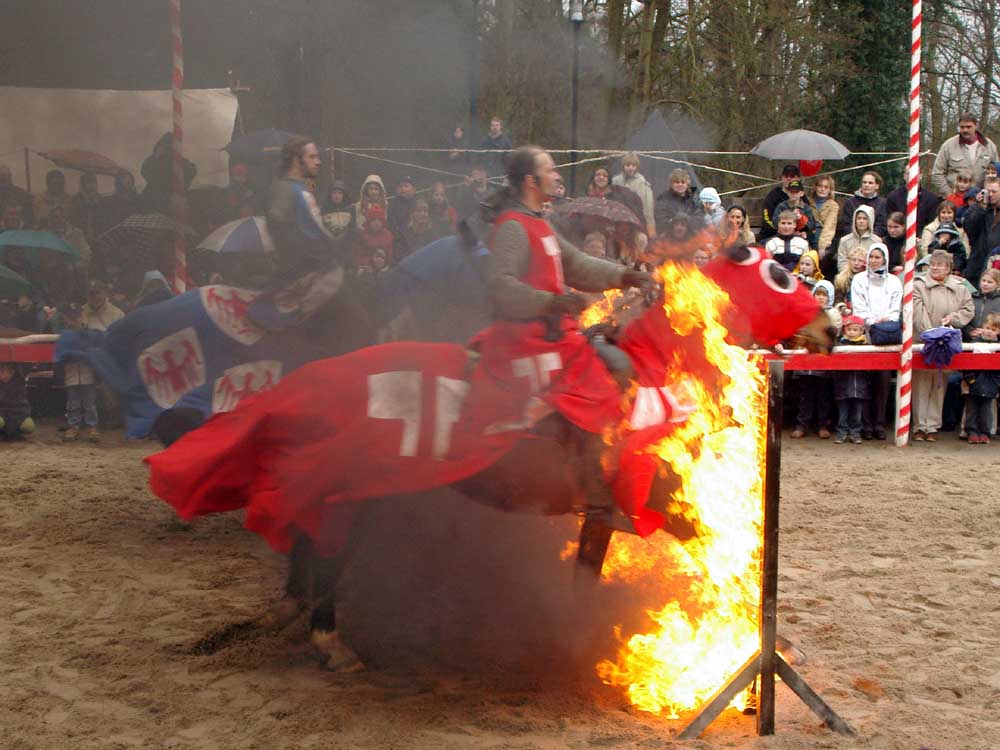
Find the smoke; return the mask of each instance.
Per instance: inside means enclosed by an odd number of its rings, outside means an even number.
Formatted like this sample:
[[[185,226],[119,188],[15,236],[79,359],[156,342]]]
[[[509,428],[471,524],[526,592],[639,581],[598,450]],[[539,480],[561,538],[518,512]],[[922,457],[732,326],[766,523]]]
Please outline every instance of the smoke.
[[[560,561],[560,552],[578,536],[578,520],[573,516],[549,517],[504,513],[480,505],[449,489],[383,501],[360,528],[338,589],[338,628],[367,663],[378,668],[410,669],[423,672],[436,668],[468,673],[501,675],[503,680],[528,680],[535,684],[550,678],[593,676],[597,660],[614,656],[617,645],[613,626],[637,627],[646,607],[656,601],[637,588],[597,583],[590,573],[577,578],[575,556]]]

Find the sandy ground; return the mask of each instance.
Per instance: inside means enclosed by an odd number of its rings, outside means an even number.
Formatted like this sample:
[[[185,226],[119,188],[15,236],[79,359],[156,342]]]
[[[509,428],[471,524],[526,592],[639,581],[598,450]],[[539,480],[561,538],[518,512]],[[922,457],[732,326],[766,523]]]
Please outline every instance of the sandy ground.
[[[371,666],[367,673],[347,676],[320,671],[304,641],[306,622],[208,655],[192,654],[191,646],[216,628],[257,615],[281,590],[284,563],[232,516],[207,519],[187,529],[147,491],[141,458],[156,446],[109,435],[98,445],[62,445],[51,426],[30,442],[0,446],[0,747],[11,750],[83,748],[373,748],[546,750],[550,748],[851,748],[992,750],[1000,744],[1000,496],[994,476],[1000,446],[969,447],[951,438],[901,451],[884,445],[836,446],[816,440],[784,441],[779,628],[810,655],[800,672],[859,732],[854,739],[831,734],[781,685],[776,737],[756,739],[752,719],[729,711],[696,743],[673,739],[681,723],[631,710],[621,693],[594,677],[594,656],[614,651],[611,622],[629,603],[629,591],[600,591],[583,605],[572,597],[570,566],[556,557],[573,530],[572,521],[503,516],[446,494],[393,502],[372,525],[342,583],[341,629]]]

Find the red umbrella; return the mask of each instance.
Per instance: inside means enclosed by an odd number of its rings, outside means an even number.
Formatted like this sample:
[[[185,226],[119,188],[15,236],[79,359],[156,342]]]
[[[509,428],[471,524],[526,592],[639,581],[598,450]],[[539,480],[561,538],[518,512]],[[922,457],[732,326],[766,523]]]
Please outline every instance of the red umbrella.
[[[112,175],[127,172],[126,170],[109,158],[98,153],[72,149],[44,151],[38,154],[60,167],[99,174]]]

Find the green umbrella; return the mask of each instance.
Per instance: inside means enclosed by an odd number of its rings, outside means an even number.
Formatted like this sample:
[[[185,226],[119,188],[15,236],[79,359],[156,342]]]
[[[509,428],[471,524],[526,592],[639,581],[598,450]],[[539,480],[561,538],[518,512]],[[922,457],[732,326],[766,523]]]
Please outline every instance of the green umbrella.
[[[67,254],[73,259],[79,259],[79,253],[64,240],[51,232],[36,230],[11,230],[0,233],[0,248],[9,247],[19,247],[27,249],[45,249]]]
[[[0,265],[0,298],[13,299],[30,292],[31,286],[30,282],[20,275],[3,265]]]

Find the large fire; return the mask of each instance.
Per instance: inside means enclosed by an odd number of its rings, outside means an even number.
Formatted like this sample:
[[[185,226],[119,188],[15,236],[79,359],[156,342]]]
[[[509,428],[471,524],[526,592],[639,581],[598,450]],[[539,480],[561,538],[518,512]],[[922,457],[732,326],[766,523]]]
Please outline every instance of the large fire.
[[[687,397],[697,406],[685,423],[652,449],[683,478],[683,487],[671,503],[699,525],[700,536],[683,544],[661,532],[647,538],[616,534],[603,568],[606,579],[652,582],[662,594],[662,607],[648,610],[649,630],[625,638],[615,660],[598,663],[597,674],[608,684],[624,687],[633,706],[673,718],[704,703],[755,652],[758,642],[758,616],[763,513],[762,482],[766,433],[766,391],[764,374],[746,350],[726,343],[727,329],[718,321],[729,302],[727,295],[691,265],[668,263],[656,272],[665,290],[665,309],[672,328],[681,336],[702,337],[708,359],[723,377],[707,382],[685,368],[680,356],[666,378],[671,385],[687,382]]]

